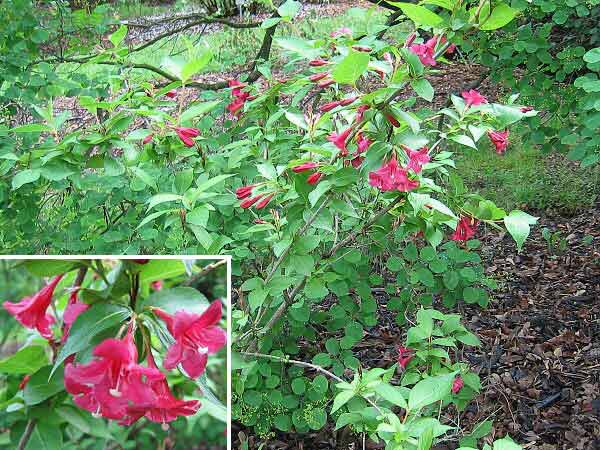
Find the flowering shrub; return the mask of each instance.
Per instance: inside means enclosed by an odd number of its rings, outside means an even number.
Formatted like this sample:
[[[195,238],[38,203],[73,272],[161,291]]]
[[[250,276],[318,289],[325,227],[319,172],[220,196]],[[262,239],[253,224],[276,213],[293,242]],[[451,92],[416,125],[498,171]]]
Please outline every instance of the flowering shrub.
[[[476,343],[453,315],[422,308],[442,301],[450,309],[460,300],[485,306],[494,283],[484,277],[474,239],[486,229],[507,229],[520,251],[536,219],[521,210],[508,212],[465,189],[453,157],[456,152],[495,151],[499,158],[511,149],[511,127],[524,119],[534,120],[539,113],[515,94],[495,103],[470,86],[443,99],[447,107],[431,108],[437,95],[429,77],[470,44],[472,36],[492,35],[515,20],[518,10],[501,1],[436,0],[419,4],[392,2],[399,11],[387,25],[375,23],[362,33],[345,27],[311,39],[274,35],[279,23],[291,22],[301,4],[287,0],[263,24],[265,40],[247,75],[209,85],[225,92],[216,92],[192,78],[211,61],[211,49],[189,43],[184,52],[151,69],[163,78],[131,86],[124,76],[111,78],[111,97],[80,96],[79,103],[99,120],[81,129],[64,129],[65,116],[55,115],[51,106],[37,108],[43,122],[4,129],[4,224],[0,238],[6,249],[78,252],[187,252],[215,254],[223,252],[233,255],[237,301],[234,316],[235,348],[240,354],[234,379],[234,417],[267,437],[274,428],[285,431],[320,430],[330,415],[354,414],[368,402],[368,416],[346,416],[345,424],[386,442],[387,448],[430,448],[434,441],[453,438],[438,412],[450,403],[461,409],[478,387],[465,365],[442,348]],[[395,376],[397,366],[364,370],[354,351],[385,307],[397,312],[396,321],[402,324],[417,311],[417,328],[402,346],[399,366],[406,370]],[[136,49],[126,43],[127,27],[118,27],[97,54],[69,58],[78,62],[148,69],[131,61]],[[165,368],[186,360],[188,348],[180,344],[168,351]],[[272,44],[285,55],[283,72],[267,60]],[[406,17],[409,31],[385,35],[398,17]],[[198,96],[190,105],[184,101],[184,88],[198,88]],[[496,450],[517,446],[503,439],[495,445]],[[304,376],[307,368],[321,372],[315,377]],[[176,322],[157,314],[162,323]],[[392,405],[380,404],[376,394]]]
[[[222,266],[225,260],[206,265],[192,260],[123,260],[119,261],[65,260],[58,261],[36,260],[23,263],[32,274],[52,277],[38,292],[17,302],[5,301],[2,306],[22,326],[33,331],[27,344],[0,362],[0,367],[10,380],[2,402],[8,413],[5,422],[12,424],[9,442],[24,444],[18,448],[35,448],[44,444],[44,448],[61,448],[64,437],[98,445],[115,440],[119,442],[132,438],[130,432],[147,422],[159,424],[158,435],[169,432],[171,424],[181,431],[180,418],[187,418],[187,426],[193,427],[199,420],[205,425],[221,422],[220,431],[224,429],[226,409],[219,397],[223,398],[225,374],[221,371],[222,357],[213,355],[224,352],[226,333],[222,326],[222,302],[218,298],[211,302],[195,288],[180,286],[207,276],[211,269]],[[215,431],[212,440],[225,441]],[[224,284],[215,288],[223,294]],[[185,439],[177,440],[185,446]]]

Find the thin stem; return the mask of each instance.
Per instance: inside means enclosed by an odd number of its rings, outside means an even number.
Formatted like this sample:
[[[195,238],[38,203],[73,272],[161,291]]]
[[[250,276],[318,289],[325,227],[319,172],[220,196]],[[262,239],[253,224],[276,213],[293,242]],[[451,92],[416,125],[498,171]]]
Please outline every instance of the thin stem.
[[[315,211],[313,214],[299,230],[294,237],[297,238],[303,235],[316,219],[321,212],[329,203],[333,199],[333,194],[329,194],[329,195],[321,204]],[[273,277],[281,264],[290,251],[293,246],[293,240],[286,248],[283,252],[275,262],[265,280],[266,285]]]
[[[186,281],[182,283],[182,286],[189,286],[196,282],[196,281],[204,276],[213,270],[227,263],[227,259],[223,259],[207,265],[203,267],[201,271],[195,274]]]
[[[17,449],[19,450],[23,450],[25,449],[30,438],[32,434],[36,424],[36,419],[30,419],[27,424],[24,432],[19,442]]]

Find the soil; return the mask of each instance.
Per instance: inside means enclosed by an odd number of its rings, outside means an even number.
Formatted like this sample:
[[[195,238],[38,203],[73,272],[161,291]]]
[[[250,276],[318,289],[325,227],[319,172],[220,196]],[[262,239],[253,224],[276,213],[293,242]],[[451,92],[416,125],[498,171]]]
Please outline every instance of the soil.
[[[483,420],[492,419],[495,427],[487,439],[496,439],[508,434],[526,448],[544,450],[597,450],[600,445],[600,202],[595,207],[568,217],[538,213],[540,220],[520,255],[509,236],[479,229],[479,238],[482,242],[482,255],[487,272],[499,281],[500,287],[487,310],[463,305],[460,312],[469,328],[479,336],[483,345],[479,350],[464,354],[474,369],[481,376],[483,388],[480,394],[460,416],[461,427],[466,433]],[[395,349],[402,341],[403,331],[393,321],[393,314],[385,308],[386,297],[379,299],[379,323],[369,330],[355,353],[365,367],[388,367],[395,362]],[[354,435],[343,429],[336,432],[330,424],[317,433],[279,433],[262,448],[271,450],[330,449],[362,449],[362,437]],[[544,227],[559,233],[565,244],[564,248],[551,248],[541,234]],[[233,423],[234,438],[240,432],[250,436],[250,450],[259,448],[260,441],[250,431]],[[434,450],[454,450],[457,442],[447,442]],[[377,449],[383,447],[367,442],[366,448]],[[456,421],[458,415],[454,411],[451,418]],[[330,336],[321,334],[323,341]]]

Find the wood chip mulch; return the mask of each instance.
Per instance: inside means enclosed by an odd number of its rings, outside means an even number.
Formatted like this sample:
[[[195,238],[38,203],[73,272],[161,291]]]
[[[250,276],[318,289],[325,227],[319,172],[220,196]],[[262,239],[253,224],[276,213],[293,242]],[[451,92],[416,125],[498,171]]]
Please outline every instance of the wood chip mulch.
[[[526,448],[540,450],[598,450],[600,442],[600,202],[595,207],[570,217],[543,215],[521,254],[517,254],[514,243],[508,236],[480,230],[484,263],[488,274],[501,282],[488,309],[483,309],[462,304],[460,308],[465,322],[482,340],[483,347],[464,355],[481,377],[483,388],[480,394],[460,416],[461,429],[467,433],[478,423],[487,419],[493,420],[494,427],[489,438],[499,438],[508,434]],[[379,301],[379,322],[353,350],[365,367],[388,367],[395,362],[395,347],[401,343],[405,332],[393,322],[394,313],[385,308],[386,296],[380,296]],[[331,423],[322,430],[312,433],[278,433],[266,442],[265,450],[330,449],[362,449],[362,437],[353,435],[348,429],[334,431]],[[560,234],[567,244],[564,249],[550,249],[540,230],[546,227]],[[234,438],[241,432],[250,437],[249,450],[257,450],[262,442],[251,430],[234,423],[232,429]],[[323,342],[300,344],[306,347],[322,346],[328,337],[326,330],[318,330]],[[455,441],[436,446],[434,450],[455,450],[459,444]],[[456,421],[458,413],[451,411],[447,418]],[[367,449],[383,448],[367,441]]]

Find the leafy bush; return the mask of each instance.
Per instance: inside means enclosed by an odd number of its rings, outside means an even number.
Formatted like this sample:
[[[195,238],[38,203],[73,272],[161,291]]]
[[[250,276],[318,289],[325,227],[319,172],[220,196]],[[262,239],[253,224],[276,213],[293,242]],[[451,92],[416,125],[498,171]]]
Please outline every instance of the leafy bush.
[[[17,286],[27,295],[19,302],[4,301],[3,307],[13,317],[4,321],[0,331],[5,342],[20,348],[0,361],[3,382],[0,392],[2,444],[21,449],[84,449],[129,446],[134,443],[137,448],[150,448],[177,432],[177,448],[184,449],[198,445],[198,435],[215,444],[224,444],[226,377],[223,354],[212,356],[225,345],[226,333],[218,326],[221,319],[221,300],[211,302],[197,289],[185,286],[202,284],[211,295],[225,295],[226,278],[223,273],[209,273],[212,268],[225,267],[220,260],[207,265],[191,260],[32,260],[9,262],[3,266],[6,282],[0,284],[0,292],[18,294],[12,283],[19,280],[28,281]],[[38,285],[41,277],[52,277],[50,282],[32,296],[32,285]],[[195,336],[210,333],[210,339],[192,338],[193,344],[186,340],[191,333],[195,326]],[[14,334],[15,318],[21,325],[16,334],[20,339],[14,343],[7,339]],[[184,346],[186,357],[177,356],[179,346]],[[207,347],[204,353],[198,353],[198,344]],[[168,369],[167,376],[159,367]]]
[[[527,142],[541,145],[544,151],[558,150],[567,153],[570,159],[581,161],[583,167],[597,163],[600,159],[600,140],[598,132],[600,125],[600,82],[597,77],[600,70],[600,3],[596,0],[534,0],[530,2],[523,0],[512,0],[511,5],[521,12],[521,18],[505,28],[501,34],[492,36],[481,33],[474,39],[467,42],[465,48],[477,54],[483,64],[489,66],[491,78],[504,83],[510,88],[521,94],[523,100],[544,113],[528,120],[530,132],[524,136]]]
[[[7,125],[2,129],[3,186],[0,240],[6,251],[221,253],[233,255],[238,296],[233,325],[237,358],[234,392],[234,416],[264,436],[274,429],[302,431],[321,429],[332,414],[339,426],[349,426],[392,449],[431,448],[434,442],[457,438],[463,432],[441,422],[440,412],[450,405],[462,409],[478,388],[478,380],[450,349],[478,343],[456,316],[429,308],[440,303],[451,309],[459,300],[485,306],[494,283],[483,275],[474,239],[482,227],[508,230],[520,251],[536,218],[520,210],[508,212],[465,188],[454,152],[495,151],[498,158],[511,150],[511,127],[522,120],[537,121],[538,112],[514,95],[493,103],[472,88],[453,94],[440,111],[422,107],[433,100],[436,93],[428,78],[462,48],[469,50],[470,37],[489,34],[492,43],[501,27],[512,27],[519,10],[503,2],[433,1],[426,6],[397,2],[387,25],[372,23],[365,34],[343,28],[307,39],[274,35],[279,23],[292,23],[301,4],[288,0],[260,25],[265,38],[257,55],[240,78],[208,83],[192,78],[211,62],[211,48],[187,41],[183,52],[165,59],[159,66],[133,62],[140,47],[127,42],[127,27],[117,26],[97,53],[54,57],[54,62],[119,66],[122,74],[108,79],[109,96],[79,92],[79,104],[95,119],[80,128],[67,127],[68,115],[54,113],[51,101],[35,108],[42,120],[22,126]],[[416,325],[410,329],[396,366],[364,370],[353,350],[379,318],[382,294],[401,325],[416,313]],[[137,69],[153,72],[165,80],[132,84],[126,75]],[[272,44],[286,55],[283,73],[268,61]],[[413,31],[384,35],[402,14]],[[198,88],[198,98],[188,105],[183,99],[187,88]],[[506,438],[495,443],[494,450],[520,448]],[[476,446],[482,431],[477,427],[467,445]],[[326,330],[335,336],[328,340],[316,339]]]

